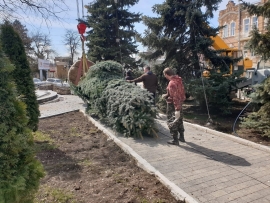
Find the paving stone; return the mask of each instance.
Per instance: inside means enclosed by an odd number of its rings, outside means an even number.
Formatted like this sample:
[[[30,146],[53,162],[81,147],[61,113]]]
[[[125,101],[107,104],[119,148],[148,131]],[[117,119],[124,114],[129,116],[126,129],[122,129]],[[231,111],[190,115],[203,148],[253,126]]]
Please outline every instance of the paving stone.
[[[258,199],[255,200],[250,202],[251,203],[269,203],[269,200],[262,198]]]
[[[262,196],[260,197],[268,197],[269,196],[270,198],[270,191],[269,187],[266,186],[266,187],[256,192],[258,193]]]
[[[227,193],[223,190],[218,190],[209,194],[217,198],[218,197],[219,197],[229,194]]]
[[[269,200],[270,203],[270,195],[266,195],[268,196],[265,196],[265,199]]]
[[[265,198],[261,198],[260,194],[258,193],[253,193],[249,194],[243,197],[240,198],[249,202],[254,202],[261,203],[257,200],[259,199],[263,199]]]

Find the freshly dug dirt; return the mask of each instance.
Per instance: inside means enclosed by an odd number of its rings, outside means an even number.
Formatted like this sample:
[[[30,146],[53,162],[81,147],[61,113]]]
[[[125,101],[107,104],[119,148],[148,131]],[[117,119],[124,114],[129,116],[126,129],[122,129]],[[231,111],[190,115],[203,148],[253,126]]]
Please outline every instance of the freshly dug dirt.
[[[238,125],[241,123],[241,116],[247,116],[249,112],[245,111],[242,115],[240,113],[246,105],[248,103],[239,101],[235,101],[232,110],[232,114],[226,115],[222,115],[221,112],[210,112],[210,117],[213,122],[208,125],[207,124],[209,116],[206,109],[201,109],[192,102],[187,102],[183,105],[184,119],[185,121],[207,127],[222,132],[230,134],[256,143],[267,146],[270,146],[270,137],[264,137],[254,129],[250,129],[242,128]]]
[[[46,172],[46,176],[42,179],[40,188],[36,198],[35,202],[50,203],[48,202],[69,203],[73,202],[84,203],[166,203],[174,203],[179,202],[171,195],[169,190],[165,187],[153,176],[147,173],[137,166],[133,158],[124,153],[113,141],[109,140],[105,134],[99,130],[80,112],[73,112],[58,116],[42,119],[39,121],[39,130],[35,135],[35,140],[38,158],[42,163]]]

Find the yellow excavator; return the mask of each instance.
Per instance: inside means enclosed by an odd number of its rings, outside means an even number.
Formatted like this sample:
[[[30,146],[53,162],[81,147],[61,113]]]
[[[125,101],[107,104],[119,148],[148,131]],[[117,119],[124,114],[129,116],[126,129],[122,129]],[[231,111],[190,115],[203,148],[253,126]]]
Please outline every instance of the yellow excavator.
[[[217,35],[217,36],[211,38],[214,42],[212,46],[213,46],[214,49],[219,50],[224,50],[223,54],[230,57],[235,58],[239,58],[242,56],[243,56],[242,50],[239,50],[234,48],[230,48],[224,41],[224,40]],[[252,60],[248,59],[250,58],[245,57],[245,58],[240,60],[237,64],[231,64],[230,67],[230,74],[231,74],[235,71],[245,71],[248,69],[252,68],[253,64]],[[206,70],[203,72],[203,76],[205,77],[209,77],[210,73],[210,72]]]

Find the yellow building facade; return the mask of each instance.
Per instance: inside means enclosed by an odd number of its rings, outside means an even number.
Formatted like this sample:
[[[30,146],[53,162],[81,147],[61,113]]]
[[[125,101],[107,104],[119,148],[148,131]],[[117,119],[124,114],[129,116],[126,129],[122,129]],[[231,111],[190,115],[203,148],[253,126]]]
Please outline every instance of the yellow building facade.
[[[72,57],[55,57],[54,62],[55,60],[56,70],[55,77],[59,78],[63,80],[66,80],[68,77],[68,71],[71,65],[72,65],[71,58]]]
[[[254,16],[249,15],[247,11],[242,8],[241,4],[237,4],[233,1],[228,1],[227,6],[226,4],[226,9],[220,11],[218,20],[219,22],[219,26],[225,26],[218,34],[230,48],[235,48],[243,51],[243,58],[247,57],[253,61],[253,67],[257,67],[257,63],[261,58],[260,56],[256,56],[252,51],[245,48],[245,45],[250,38],[250,33],[255,25],[262,34],[265,30],[267,19],[260,16],[258,17],[254,15]],[[254,4],[258,5],[262,5],[268,0],[262,0]],[[266,62],[267,63],[263,64],[264,68],[270,68],[270,64]]]

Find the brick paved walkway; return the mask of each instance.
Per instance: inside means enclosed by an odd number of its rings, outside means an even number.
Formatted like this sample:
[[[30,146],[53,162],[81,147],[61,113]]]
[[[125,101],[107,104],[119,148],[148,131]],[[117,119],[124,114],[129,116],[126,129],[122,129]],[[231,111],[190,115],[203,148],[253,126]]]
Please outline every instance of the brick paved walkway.
[[[166,143],[170,138],[169,132],[167,128],[165,120],[158,119],[157,122],[159,130],[159,139],[150,138],[138,139],[128,138],[118,135],[117,138],[130,147],[140,156],[169,180],[175,184],[193,198],[194,202],[219,203],[246,203],[250,202],[263,203],[270,203],[270,152],[269,148],[238,139],[231,139],[233,135],[227,135],[216,132],[190,124],[185,123],[185,131],[186,142],[178,147],[169,145]],[[63,101],[42,105],[40,107],[41,117],[51,116],[55,114],[60,114],[66,111],[76,110],[85,108],[84,104],[80,98],[69,94]]]
[[[259,203],[266,202],[270,203],[270,153],[256,149],[250,146],[246,146],[237,142],[215,135],[210,134],[194,128],[190,125],[185,125],[186,133],[186,143],[180,145],[180,147],[166,145],[169,138],[169,132],[164,121],[158,121],[160,132],[160,138],[156,140],[150,138],[142,140],[127,139],[121,137],[120,139],[127,144],[171,181],[199,202],[216,203],[227,203],[254,202]]]

